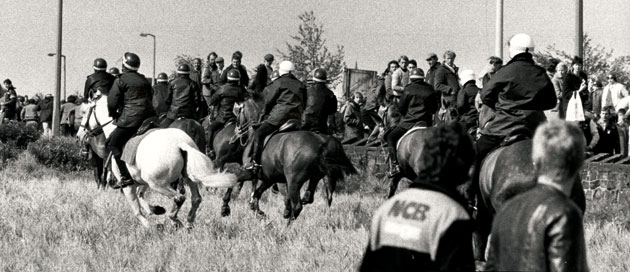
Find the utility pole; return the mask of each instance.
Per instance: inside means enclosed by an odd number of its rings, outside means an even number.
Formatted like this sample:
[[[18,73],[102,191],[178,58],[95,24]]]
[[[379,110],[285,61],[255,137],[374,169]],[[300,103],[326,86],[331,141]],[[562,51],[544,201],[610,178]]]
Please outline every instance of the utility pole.
[[[53,99],[53,113],[52,128],[53,136],[59,136],[60,120],[60,106],[61,84],[61,75],[62,41],[62,24],[63,4],[63,0],[59,0],[58,15],[58,29],[57,42],[56,65],[56,86],[55,95]]]
[[[577,56],[583,59],[584,58],[583,45],[584,44],[583,37],[583,0],[576,0],[576,17],[575,21],[576,25],[575,50],[575,56]]]
[[[503,0],[497,0],[496,5],[496,17],[495,50],[495,55],[500,58],[503,59]]]

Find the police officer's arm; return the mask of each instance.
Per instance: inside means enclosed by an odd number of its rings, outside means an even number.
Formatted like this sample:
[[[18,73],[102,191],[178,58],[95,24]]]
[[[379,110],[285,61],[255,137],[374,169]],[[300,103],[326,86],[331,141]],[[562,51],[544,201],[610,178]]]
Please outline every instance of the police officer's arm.
[[[546,255],[548,259],[548,266],[549,271],[587,271],[586,263],[584,235],[581,214],[575,209],[572,210],[563,214],[554,220],[552,224],[548,227],[547,237],[549,238]]]
[[[330,94],[327,98],[324,106],[324,110],[326,115],[332,115],[337,111],[337,107],[338,103],[336,96],[334,94]]]
[[[219,89],[219,91],[215,92],[211,97],[209,104],[210,102],[210,106],[211,105],[215,106],[219,104],[222,98],[223,93],[223,89]]]
[[[265,97],[265,103],[264,110],[262,116],[268,115],[271,111],[275,105],[278,98],[280,94],[280,87],[276,86],[270,88],[268,93]]]
[[[504,88],[507,83],[501,80],[497,80],[496,74],[487,84],[481,91],[481,97],[482,103],[491,108],[491,109],[495,109],[495,105],[498,101],[498,96],[500,92]]]
[[[408,111],[409,104],[411,97],[407,95],[407,92],[403,92],[401,96],[400,97],[398,104],[398,108],[401,115],[402,116],[406,115]]]
[[[89,95],[89,90],[91,87],[91,79],[88,77],[86,80],[84,89],[84,93],[83,97],[86,99],[88,99],[89,98],[88,93]]]
[[[243,71],[240,71],[241,75],[241,79],[242,87],[247,87],[249,83],[249,78],[247,70],[241,64],[242,69],[239,69]],[[266,71],[266,67],[264,70]]]
[[[118,108],[122,105],[123,101],[123,96],[121,91],[120,80],[117,78],[114,82],[114,83],[107,98],[108,104],[108,108],[109,116],[116,119],[120,116],[120,113],[118,112]]]
[[[459,220],[452,223],[448,230],[443,234],[439,242],[435,262],[439,268],[439,271],[474,271],[475,269],[472,244],[472,233],[474,226],[472,222],[468,220]]]
[[[434,81],[434,88],[435,90],[440,92],[445,95],[451,95],[453,92],[453,90],[448,83],[446,77],[446,69],[441,68],[437,68],[435,72]]]
[[[174,86],[171,81],[171,83],[169,83],[168,91],[168,95],[165,101],[164,100],[165,105],[169,107],[170,108],[171,103],[172,103],[174,91],[175,87]]]
[[[536,93],[534,98],[530,104],[533,106],[533,110],[546,110],[553,109],[557,105],[558,101],[558,97],[556,97],[556,92],[552,82],[545,73],[545,75],[538,76],[544,80],[545,80],[545,84],[542,89],[541,89]]]

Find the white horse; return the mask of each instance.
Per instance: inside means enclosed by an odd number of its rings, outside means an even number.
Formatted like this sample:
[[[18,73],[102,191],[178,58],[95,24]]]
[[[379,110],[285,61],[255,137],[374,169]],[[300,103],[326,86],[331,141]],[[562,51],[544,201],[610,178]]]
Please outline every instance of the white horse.
[[[135,215],[145,227],[150,228],[151,224],[143,214],[140,207],[148,214],[160,214],[160,210],[149,205],[143,195],[150,188],[174,200],[174,204],[169,212],[168,216],[178,227],[182,225],[177,216],[182,204],[185,200],[185,192],[173,189],[171,185],[178,181],[188,186],[191,192],[191,208],[188,214],[186,228],[192,228],[201,199],[197,184],[215,188],[225,188],[234,186],[237,181],[236,175],[216,171],[210,159],[198,150],[198,148],[192,138],[180,129],[168,128],[154,131],[145,137],[140,143],[136,152],[135,164],[126,163],[132,178],[136,183],[123,189],[124,194]],[[87,134],[92,134],[93,140],[92,146],[96,148],[95,153],[104,158],[105,152],[105,140],[115,128],[108,114],[106,95],[101,95],[94,100],[88,115],[82,121],[82,128],[77,137],[83,138]],[[111,162],[115,178],[120,179],[120,174],[116,163],[113,159]],[[102,129],[102,133],[97,134]]]

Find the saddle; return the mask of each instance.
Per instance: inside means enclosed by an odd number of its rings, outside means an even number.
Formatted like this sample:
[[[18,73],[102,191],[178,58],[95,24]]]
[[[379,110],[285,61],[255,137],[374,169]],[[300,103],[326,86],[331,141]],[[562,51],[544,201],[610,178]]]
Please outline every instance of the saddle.
[[[136,133],[136,136],[142,135],[146,133],[148,131],[152,129],[158,128],[162,128],[161,127],[159,123],[159,118],[156,116],[145,119],[143,122]]]
[[[524,127],[520,127],[520,128],[513,129],[506,137],[500,145],[501,147],[508,146],[517,142],[524,140],[531,139],[533,136],[533,131],[528,128]]]
[[[301,125],[301,121],[297,119],[290,119],[287,121],[277,130],[265,137],[263,148],[263,150],[269,140],[275,135],[284,132],[288,132],[295,131],[299,130]]]
[[[122,160],[130,164],[134,164],[135,163],[136,153],[138,147],[140,143],[144,138],[145,137],[154,131],[161,129],[161,128],[157,127],[159,128],[151,128],[146,130],[141,134],[137,134],[133,137],[125,144],[121,157]]]
[[[424,126],[415,126],[410,129],[397,141],[396,145],[397,151],[399,147],[402,140],[407,136],[418,130],[422,129],[426,129],[428,127]]]

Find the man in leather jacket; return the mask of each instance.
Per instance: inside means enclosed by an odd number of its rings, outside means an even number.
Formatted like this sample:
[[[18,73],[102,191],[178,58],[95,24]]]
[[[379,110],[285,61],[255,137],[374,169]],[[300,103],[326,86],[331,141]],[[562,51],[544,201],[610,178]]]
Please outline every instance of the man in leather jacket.
[[[313,78],[314,84],[309,87],[307,91],[306,106],[304,113],[302,125],[302,129],[325,134],[330,134],[328,127],[328,116],[333,115],[336,111],[338,102],[333,92],[326,86],[327,74],[325,70],[320,68],[320,69],[315,70]]]
[[[84,90],[83,97],[90,100],[92,99],[92,95],[98,91],[104,95],[108,95],[109,91],[114,83],[115,76],[111,74],[106,71],[107,67],[107,63],[103,58],[98,58],[94,60],[93,70],[94,68],[94,73],[88,76],[86,80]]]
[[[134,183],[124,161],[122,161],[121,157],[124,146],[130,138],[134,136],[144,121],[149,118],[155,116],[155,112],[152,105],[151,89],[151,85],[144,75],[137,72],[140,66],[140,59],[135,53],[125,53],[123,57],[123,74],[116,78],[108,96],[108,110],[109,114],[114,120],[114,125],[117,126],[107,139],[106,146],[111,153],[120,171],[121,179],[112,187],[116,189],[130,185]]]
[[[581,171],[584,160],[585,142],[581,131],[576,125],[560,120],[553,120],[540,126],[537,130],[533,140],[532,157],[538,176],[538,184],[528,191],[516,196],[505,203],[494,219],[486,271],[588,271],[581,211],[569,196],[577,176]]]
[[[457,192],[456,187],[468,180],[470,167],[475,157],[472,141],[458,122],[451,122],[442,126],[429,129],[423,149],[418,177],[410,186],[410,188],[394,196],[379,207],[374,214],[370,230],[370,240],[359,269],[360,272],[369,271],[475,271],[471,239],[474,226],[470,215],[465,208],[466,202]]]
[[[213,149],[213,142],[215,134],[222,127],[231,122],[235,122],[237,118],[233,111],[234,111],[234,106],[236,102],[244,102],[248,94],[245,88],[240,85],[240,72],[236,69],[228,71],[227,84],[221,86],[219,90],[212,96],[209,103],[217,109],[218,115],[210,124],[207,129],[208,139],[207,144],[208,154],[211,159],[214,159],[216,155]]]
[[[169,98],[170,106],[166,116],[161,122],[159,126],[167,127],[175,120],[179,118],[196,119],[197,110],[200,93],[200,86],[193,79],[189,78],[190,68],[188,64],[181,64],[177,70],[177,77],[169,83]]]

